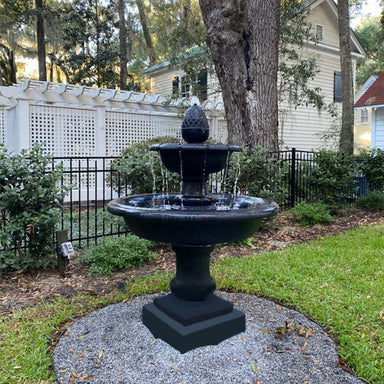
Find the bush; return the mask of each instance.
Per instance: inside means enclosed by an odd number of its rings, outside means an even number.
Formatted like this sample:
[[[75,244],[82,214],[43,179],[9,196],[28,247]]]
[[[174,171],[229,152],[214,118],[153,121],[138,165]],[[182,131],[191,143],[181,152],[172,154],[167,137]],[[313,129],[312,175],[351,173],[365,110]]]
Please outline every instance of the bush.
[[[230,194],[236,189],[238,193],[254,196],[273,199],[279,203],[284,202],[288,195],[288,191],[284,186],[283,180],[286,176],[287,170],[280,161],[267,157],[268,151],[260,146],[254,149],[244,148],[242,153],[232,155],[232,165],[229,169],[225,187]]]
[[[365,209],[373,211],[382,210],[384,210],[384,194],[382,191],[376,190],[368,192],[366,196],[360,197],[357,201],[357,207],[361,209]]]
[[[153,243],[147,240],[139,238],[136,236],[130,234],[125,237],[113,237],[103,238],[98,245],[87,248],[80,257],[80,262],[84,264],[89,264],[91,273],[107,274],[116,270],[120,270],[131,267],[141,265],[148,261],[153,259],[154,255],[150,252],[149,248]]]
[[[334,211],[338,209],[350,199],[354,194],[353,186],[356,173],[356,168],[354,158],[340,153],[327,150],[322,150],[315,154],[315,164],[308,178],[309,183],[317,193],[317,199]]]
[[[180,142],[177,138],[164,136],[132,144],[122,152],[122,158],[115,161],[111,164],[111,168],[115,171],[109,181],[114,189],[118,192],[122,186],[127,186],[132,194],[139,194],[152,193],[154,185],[157,192],[162,191],[166,184],[169,191],[179,191],[180,187],[179,174],[167,172],[162,165],[159,154],[149,151],[149,147],[155,144],[172,143],[176,143]]]
[[[59,219],[63,201],[67,188],[58,186],[57,181],[62,177],[63,171],[59,165],[52,171],[52,156],[44,154],[43,145],[36,144],[29,150],[23,150],[19,155],[10,155],[4,147],[0,147],[0,209],[1,213],[0,230],[0,249],[4,248],[6,252],[0,252],[0,270],[11,269],[17,269],[21,270],[30,267],[38,268],[48,266],[50,262],[50,257],[54,251],[54,242],[55,226]],[[26,245],[26,251],[23,250]]]
[[[329,211],[326,206],[322,203],[315,203],[311,204],[307,203],[303,203],[295,206],[289,212],[293,220],[303,226],[306,226],[320,224],[328,224],[334,221]]]
[[[371,149],[373,150],[367,152],[363,152],[360,157],[362,158],[361,170],[363,174],[364,174],[371,189],[375,189],[379,191],[383,191],[384,185],[384,150],[376,148]]]

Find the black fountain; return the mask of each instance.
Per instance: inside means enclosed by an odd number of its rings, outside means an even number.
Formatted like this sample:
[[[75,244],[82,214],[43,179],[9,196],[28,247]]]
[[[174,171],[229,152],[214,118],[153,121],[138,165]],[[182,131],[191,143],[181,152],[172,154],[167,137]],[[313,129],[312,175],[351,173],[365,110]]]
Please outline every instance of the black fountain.
[[[159,242],[171,243],[176,255],[176,274],[170,283],[171,293],[155,298],[153,302],[143,307],[142,318],[144,324],[152,333],[155,338],[160,338],[182,353],[204,345],[215,345],[228,338],[245,330],[245,314],[233,308],[233,303],[224,300],[215,295],[216,283],[210,272],[210,255],[217,243],[231,242],[250,237],[258,230],[263,220],[277,213],[279,207],[273,202],[255,197],[226,194],[207,194],[207,182],[210,174],[220,172],[226,167],[231,153],[242,151],[240,146],[217,144],[204,144],[209,135],[208,121],[202,109],[195,104],[187,112],[182,124],[182,136],[187,144],[162,144],[153,146],[149,149],[159,152],[163,163],[168,170],[179,174],[181,182],[181,194],[152,194],[131,196],[114,200],[108,204],[108,210],[113,214],[123,216],[132,233],[140,237]]]

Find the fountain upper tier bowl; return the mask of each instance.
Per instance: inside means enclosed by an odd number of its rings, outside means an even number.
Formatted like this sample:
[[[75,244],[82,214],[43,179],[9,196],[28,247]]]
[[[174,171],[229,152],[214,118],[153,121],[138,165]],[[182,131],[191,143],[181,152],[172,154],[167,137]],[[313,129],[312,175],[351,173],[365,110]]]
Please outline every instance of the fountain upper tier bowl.
[[[109,203],[108,210],[115,215],[123,216],[128,226],[133,233],[139,236],[150,240],[178,245],[205,245],[237,241],[251,236],[257,231],[264,220],[276,214],[279,207],[273,202],[259,198],[247,196],[235,196],[224,194],[209,195],[210,202],[209,206],[184,206],[182,198],[178,194],[160,195],[147,194],[121,198]]]
[[[209,174],[219,172],[225,167],[232,152],[239,152],[243,149],[238,145],[215,144],[189,144],[159,144],[151,146],[150,150],[158,152],[165,167],[170,171],[179,173],[182,177],[183,181],[207,181]]]

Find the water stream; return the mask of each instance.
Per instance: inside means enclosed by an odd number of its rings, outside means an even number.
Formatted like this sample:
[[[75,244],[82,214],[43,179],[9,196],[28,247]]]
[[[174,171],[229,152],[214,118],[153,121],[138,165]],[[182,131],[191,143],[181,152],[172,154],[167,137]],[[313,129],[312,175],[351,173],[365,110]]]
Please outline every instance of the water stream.
[[[155,202],[156,188],[156,176],[154,168],[154,154],[153,152],[149,152],[150,166],[150,168],[152,176],[152,192],[153,196],[152,200],[153,206],[155,206]]]
[[[180,146],[179,152],[180,168],[180,209],[183,210],[184,210],[183,193],[182,194],[183,186],[183,167],[182,150]]]
[[[241,161],[240,163],[241,157],[241,153],[236,153],[235,156],[237,161],[234,167],[235,173],[235,178],[233,192],[233,198],[235,202],[238,193],[237,188],[238,183],[241,172]]]

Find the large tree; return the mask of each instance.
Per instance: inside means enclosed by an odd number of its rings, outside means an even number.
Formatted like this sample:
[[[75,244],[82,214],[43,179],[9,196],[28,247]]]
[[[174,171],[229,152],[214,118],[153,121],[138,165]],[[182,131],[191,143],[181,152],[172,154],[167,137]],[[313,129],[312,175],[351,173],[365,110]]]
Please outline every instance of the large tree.
[[[96,0],[73,0],[72,3],[63,4],[64,8],[61,19],[64,26],[63,30],[64,40],[61,55],[55,61],[65,75],[68,83],[102,87],[109,87],[114,88],[119,82],[119,78],[115,70],[118,65],[118,46],[114,26],[115,21],[112,7],[104,4],[103,2]]]
[[[36,18],[36,29],[37,47],[37,51],[39,74],[39,81],[47,81],[46,58],[45,35],[44,22],[44,11],[43,6],[44,8],[43,0],[35,0]]]
[[[362,86],[369,76],[373,74],[380,75],[384,70],[384,22],[383,15],[380,19],[380,16],[374,17],[368,16],[360,22],[355,31],[356,34],[366,53],[366,57],[363,59],[359,59],[357,63],[356,78],[356,83],[358,88]]]
[[[147,15],[146,10],[146,8],[143,0],[136,0],[136,3],[139,13],[140,22],[142,26],[142,29],[146,44],[149,59],[150,63],[151,66],[155,64],[156,62],[156,55],[153,43],[151,34],[149,28]]]
[[[127,89],[127,80],[128,76],[127,67],[128,60],[127,55],[127,31],[125,17],[125,0],[118,0],[119,27],[119,45],[120,67],[120,89]]]
[[[340,134],[339,149],[342,152],[346,154],[353,154],[354,136],[353,132],[354,120],[354,102],[353,79],[351,48],[350,29],[349,6],[349,0],[338,0],[339,39],[340,43],[340,58],[343,100],[342,101],[342,121]]]
[[[241,144],[252,148],[259,145],[270,150],[278,150],[278,97],[277,84],[280,0],[259,1],[211,0],[199,0],[207,32],[207,38],[218,78],[222,89],[228,127],[228,141],[233,144]]]

